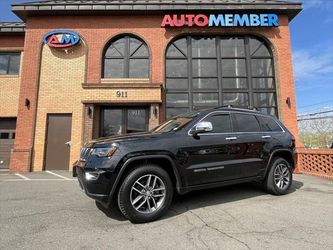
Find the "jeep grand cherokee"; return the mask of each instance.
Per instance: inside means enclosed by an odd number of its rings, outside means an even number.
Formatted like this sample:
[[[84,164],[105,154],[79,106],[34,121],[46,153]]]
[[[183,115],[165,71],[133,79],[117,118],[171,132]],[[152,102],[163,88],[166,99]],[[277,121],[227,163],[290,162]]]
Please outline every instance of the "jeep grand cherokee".
[[[114,136],[99,139],[89,142],[82,148],[80,158],[74,165],[73,175],[78,177],[80,185],[88,196],[107,206],[112,202],[117,202],[120,209],[124,216],[134,223],[147,222],[155,220],[164,214],[170,205],[174,192],[182,194],[195,190],[252,181],[260,182],[270,194],[282,195],[287,193],[292,183],[292,175],[295,164],[295,144],[294,137],[278,119],[272,116],[250,110],[221,107],[214,109],[192,112],[172,118],[156,128],[149,132]]]

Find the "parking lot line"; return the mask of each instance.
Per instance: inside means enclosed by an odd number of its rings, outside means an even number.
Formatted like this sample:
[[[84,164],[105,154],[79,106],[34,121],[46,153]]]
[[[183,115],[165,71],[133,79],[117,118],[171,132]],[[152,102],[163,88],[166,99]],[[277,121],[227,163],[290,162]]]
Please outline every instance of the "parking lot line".
[[[15,173],[16,176],[20,177],[25,180],[29,180],[31,179],[18,173]]]
[[[1,181],[6,182],[14,182],[19,181],[17,182],[26,181],[74,181],[77,179],[27,179],[29,180],[23,179],[6,179]]]
[[[44,171],[46,172],[53,175],[63,179],[66,180],[73,180],[71,179],[66,177],[55,173],[48,170]]]

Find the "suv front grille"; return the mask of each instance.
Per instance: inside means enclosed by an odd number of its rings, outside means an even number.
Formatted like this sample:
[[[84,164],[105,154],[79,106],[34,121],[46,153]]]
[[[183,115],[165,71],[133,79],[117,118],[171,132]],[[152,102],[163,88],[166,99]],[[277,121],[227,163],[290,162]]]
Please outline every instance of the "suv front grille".
[[[80,155],[80,160],[82,161],[86,161],[89,156],[90,155],[92,150],[94,149],[92,148],[83,147],[81,150]]]

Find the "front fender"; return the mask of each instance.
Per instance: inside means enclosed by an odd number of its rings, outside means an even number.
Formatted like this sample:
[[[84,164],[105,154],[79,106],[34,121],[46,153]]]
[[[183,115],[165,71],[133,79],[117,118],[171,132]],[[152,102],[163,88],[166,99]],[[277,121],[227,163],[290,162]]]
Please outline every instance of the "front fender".
[[[166,155],[142,155],[140,156],[134,156],[126,160],[125,162],[120,168],[119,172],[117,176],[114,184],[110,192],[109,199],[109,203],[110,203],[115,192],[124,173],[128,168],[132,162],[142,160],[157,159],[161,159],[161,158],[165,159],[169,161],[172,167],[174,174],[176,178],[176,189],[179,194],[181,191],[182,185],[183,183],[180,175],[176,165],[172,158],[170,156]]]

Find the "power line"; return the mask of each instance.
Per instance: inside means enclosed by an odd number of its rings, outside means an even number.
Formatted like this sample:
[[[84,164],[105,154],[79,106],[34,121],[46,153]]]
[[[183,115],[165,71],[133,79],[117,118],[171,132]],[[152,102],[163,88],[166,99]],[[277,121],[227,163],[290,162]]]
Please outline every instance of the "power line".
[[[310,116],[314,116],[315,115],[329,113],[333,112],[333,110],[327,110],[329,111],[324,111],[307,114],[297,116],[299,117]]]
[[[309,118],[299,119],[296,121],[304,121],[313,120],[328,119],[333,118],[333,116],[326,116],[324,117]]]

